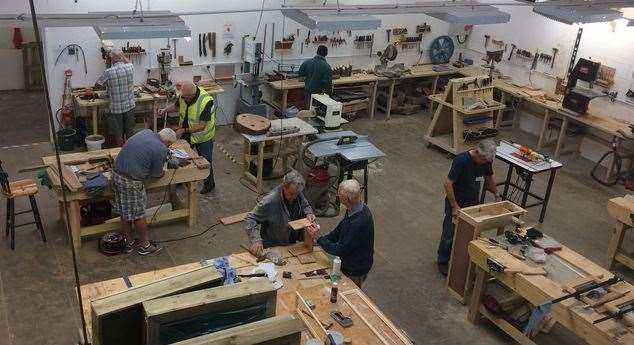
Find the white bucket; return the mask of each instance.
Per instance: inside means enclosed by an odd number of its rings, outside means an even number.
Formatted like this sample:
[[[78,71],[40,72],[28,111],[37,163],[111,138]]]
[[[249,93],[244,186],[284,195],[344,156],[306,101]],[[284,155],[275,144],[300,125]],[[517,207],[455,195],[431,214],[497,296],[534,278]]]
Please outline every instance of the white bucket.
[[[87,146],[87,151],[92,151],[101,150],[102,146],[102,145],[105,141],[105,140],[104,136],[100,135],[90,135],[85,137],[85,142]]]

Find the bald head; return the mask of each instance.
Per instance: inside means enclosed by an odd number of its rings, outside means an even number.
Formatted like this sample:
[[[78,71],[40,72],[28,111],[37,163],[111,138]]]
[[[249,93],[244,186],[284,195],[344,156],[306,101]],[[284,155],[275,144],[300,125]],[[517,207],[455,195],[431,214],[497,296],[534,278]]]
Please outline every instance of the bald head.
[[[120,49],[114,49],[110,54],[111,60],[113,64],[119,62],[124,62],[126,59],[124,54],[122,50]]]
[[[196,86],[192,81],[188,80],[181,80],[177,82],[177,84],[180,88],[180,93],[182,97],[186,98],[190,98],[195,95],[196,91]]]

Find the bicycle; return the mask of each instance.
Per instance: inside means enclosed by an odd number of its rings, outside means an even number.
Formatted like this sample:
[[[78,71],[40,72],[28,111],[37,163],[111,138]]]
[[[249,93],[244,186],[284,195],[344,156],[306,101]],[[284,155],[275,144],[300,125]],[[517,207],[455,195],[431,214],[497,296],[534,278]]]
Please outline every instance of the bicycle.
[[[621,129],[617,129],[617,134],[612,137],[611,150],[603,154],[601,158],[596,163],[591,171],[591,177],[597,182],[605,186],[613,186],[627,178],[622,175],[622,163],[623,159],[632,159],[632,152],[625,155],[620,151],[623,141],[634,139],[634,125],[630,125],[630,133],[627,133]],[[603,162],[607,160],[607,171],[603,180],[597,176],[597,171],[603,166]]]

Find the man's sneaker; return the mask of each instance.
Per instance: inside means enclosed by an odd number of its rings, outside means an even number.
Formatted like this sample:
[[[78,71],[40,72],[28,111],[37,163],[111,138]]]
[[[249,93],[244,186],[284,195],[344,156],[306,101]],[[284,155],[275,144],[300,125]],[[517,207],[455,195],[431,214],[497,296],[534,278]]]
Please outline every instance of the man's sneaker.
[[[136,239],[133,240],[129,242],[127,240],[124,246],[124,253],[129,254],[127,253],[131,253],[138,244]]]
[[[140,255],[146,255],[154,253],[159,251],[163,248],[156,243],[151,241],[150,241],[148,245],[146,246],[140,246],[142,245],[137,246],[137,253]]]

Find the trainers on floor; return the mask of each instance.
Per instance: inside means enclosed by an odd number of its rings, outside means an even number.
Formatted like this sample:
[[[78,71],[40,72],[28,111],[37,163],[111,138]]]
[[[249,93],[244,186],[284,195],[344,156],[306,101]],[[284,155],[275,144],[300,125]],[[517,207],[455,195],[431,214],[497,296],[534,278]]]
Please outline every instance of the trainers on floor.
[[[136,248],[139,255],[146,255],[154,253],[159,251],[163,248],[156,243],[151,241],[150,242],[147,246],[142,246],[140,245]]]
[[[131,253],[138,245],[138,243],[136,239],[133,240],[129,242],[127,240],[124,246],[124,253]]]

